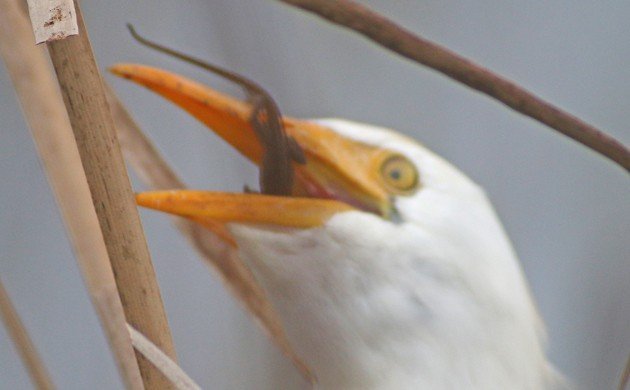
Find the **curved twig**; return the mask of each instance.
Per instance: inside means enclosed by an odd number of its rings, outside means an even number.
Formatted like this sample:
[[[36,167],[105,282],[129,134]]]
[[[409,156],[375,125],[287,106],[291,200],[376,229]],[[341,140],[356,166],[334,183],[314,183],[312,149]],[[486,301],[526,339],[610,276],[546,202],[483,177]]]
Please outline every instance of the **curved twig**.
[[[379,44],[407,58],[436,70],[453,79],[458,81],[499,101],[520,113],[530,117],[598,152],[623,167],[626,171],[630,171],[630,150],[619,141],[591,125],[547,102],[509,80],[441,46],[422,38],[399,26],[394,22],[351,0],[279,0],[285,3],[312,12],[336,24],[352,29]]]

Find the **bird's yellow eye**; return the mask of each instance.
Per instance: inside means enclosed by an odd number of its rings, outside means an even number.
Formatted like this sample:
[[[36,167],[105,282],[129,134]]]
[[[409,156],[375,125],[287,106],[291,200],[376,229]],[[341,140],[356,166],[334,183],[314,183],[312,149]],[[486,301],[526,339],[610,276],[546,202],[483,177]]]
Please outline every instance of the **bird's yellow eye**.
[[[389,190],[397,194],[411,194],[416,190],[419,184],[419,176],[415,166],[409,159],[399,154],[392,154],[383,160],[380,170],[383,181]]]

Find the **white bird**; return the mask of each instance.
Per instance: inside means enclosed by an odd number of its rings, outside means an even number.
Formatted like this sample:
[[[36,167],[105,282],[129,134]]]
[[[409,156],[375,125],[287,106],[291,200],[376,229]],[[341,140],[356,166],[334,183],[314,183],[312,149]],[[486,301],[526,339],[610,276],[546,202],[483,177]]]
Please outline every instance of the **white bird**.
[[[306,121],[284,118],[287,133],[304,149],[306,165],[296,165],[296,183],[291,197],[182,191],[143,193],[137,197],[141,205],[188,217],[212,227],[218,221],[228,227],[223,233],[235,241],[240,257],[248,264],[279,315],[292,346],[314,374],[320,389],[550,389],[561,383],[545,355],[545,332],[514,250],[484,191],[456,168],[416,142],[393,131],[337,119]],[[254,162],[261,161],[261,147],[248,124],[249,107],[193,82],[157,69],[134,65],[119,65],[112,69],[116,73],[144,85],[179,104],[209,126]]]

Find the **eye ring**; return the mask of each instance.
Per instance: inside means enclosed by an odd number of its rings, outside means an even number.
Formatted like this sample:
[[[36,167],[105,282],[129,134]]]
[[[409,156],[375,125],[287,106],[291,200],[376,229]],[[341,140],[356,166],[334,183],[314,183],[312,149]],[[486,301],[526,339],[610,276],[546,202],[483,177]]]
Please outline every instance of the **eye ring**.
[[[387,189],[396,194],[400,194],[409,195],[416,191],[419,185],[419,174],[414,164],[407,158],[402,155],[394,153],[383,159],[380,168],[381,178]]]

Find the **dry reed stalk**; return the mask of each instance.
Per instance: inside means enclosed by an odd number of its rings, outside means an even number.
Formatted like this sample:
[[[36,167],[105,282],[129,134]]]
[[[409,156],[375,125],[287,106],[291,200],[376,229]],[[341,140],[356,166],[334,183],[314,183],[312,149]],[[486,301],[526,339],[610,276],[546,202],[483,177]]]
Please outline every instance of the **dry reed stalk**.
[[[272,340],[292,361],[306,380],[313,383],[313,378],[309,370],[292,349],[277,315],[271,305],[264,292],[233,248],[210,231],[199,225],[181,218],[173,218],[174,223],[182,235],[186,237],[199,254],[219,275],[221,279],[228,288],[262,326]],[[182,189],[185,185],[162,157],[109,86],[105,83],[108,100],[116,128],[119,141],[126,159],[146,186],[153,190]]]
[[[404,57],[433,69],[463,84],[495,99],[522,114],[530,117],[569,137],[615,162],[627,171],[630,171],[630,152],[624,144],[591,125],[547,102],[509,80],[437,44],[415,35],[387,18],[352,0],[278,0],[285,3],[313,13],[331,22],[353,30],[382,46]]]
[[[149,338],[170,357],[175,361],[175,350],[154,271],[120,150],[117,144],[113,123],[106,101],[101,79],[93,54],[79,6],[75,2],[79,35],[48,43],[49,52],[55,69],[87,179],[127,321]],[[170,382],[140,354],[136,354],[145,387],[152,389],[172,388]]]
[[[49,374],[27,332],[0,279],[0,317],[2,318],[9,335],[12,339],[17,350],[34,383],[35,387],[39,390],[52,390],[55,388]]]
[[[142,389],[143,385],[129,335],[126,328],[125,318],[107,253],[77,148],[63,102],[44,47],[34,45],[31,26],[19,0],[0,0],[0,52],[11,77],[48,179],[65,223],[71,242],[87,288],[106,335],[123,381],[128,389]]]

